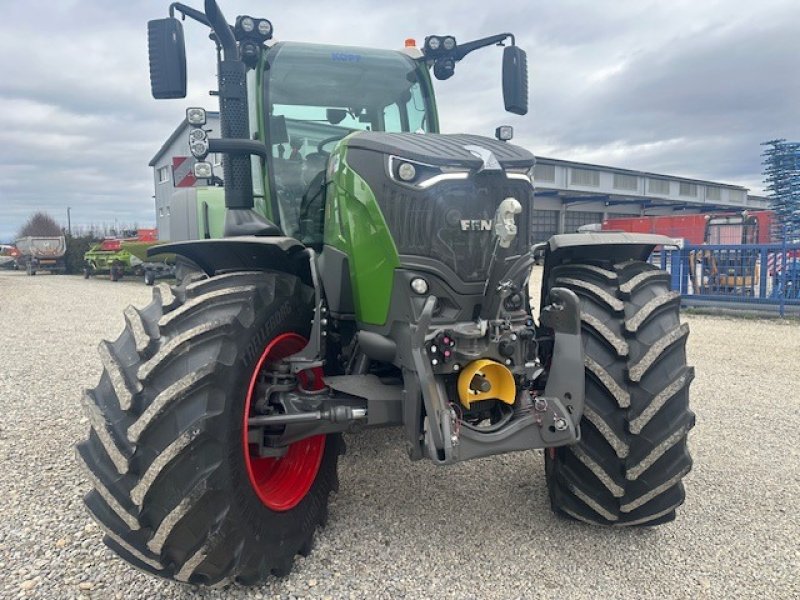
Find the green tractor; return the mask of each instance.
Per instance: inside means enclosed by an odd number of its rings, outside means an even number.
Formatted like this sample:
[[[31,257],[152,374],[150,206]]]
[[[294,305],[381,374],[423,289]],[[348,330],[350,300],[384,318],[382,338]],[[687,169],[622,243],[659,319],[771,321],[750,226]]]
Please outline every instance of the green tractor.
[[[125,239],[109,238],[91,246],[84,256],[84,278],[88,279],[101,273],[108,273],[110,280],[115,282],[122,280],[125,275],[143,276],[146,285],[152,286],[158,278],[170,277],[175,276],[176,270],[173,256],[161,256],[162,260],[157,262],[147,260],[149,251],[157,243],[135,239]]]
[[[109,238],[91,246],[84,256],[84,278],[89,278],[100,273],[108,273],[111,281],[120,281],[125,274],[140,274],[138,271],[145,262],[132,246],[130,242],[120,239]],[[146,252],[145,248],[140,251]]]
[[[159,283],[148,307],[125,309],[126,328],[116,341],[99,344],[104,370],[97,386],[82,396],[92,429],[77,451],[93,488],[85,498],[88,509],[106,533],[105,543],[128,562],[149,573],[193,584],[256,583],[290,571],[295,554],[309,554],[316,528],[326,522],[329,494],[338,488],[337,461],[344,448],[342,434],[375,427],[402,426],[409,458],[443,465],[509,452],[543,449],[551,507],[558,515],[600,526],[652,526],[671,521],[684,499],[682,480],[692,466],[685,439],[695,420],[687,402],[694,371],[686,363],[687,326],[679,322],[679,296],[669,288],[669,275],[645,262],[654,247],[669,242],[661,236],[614,233],[559,234],[546,242],[539,312],[532,315],[528,286],[534,260],[528,225],[534,198],[532,153],[508,143],[509,130],[500,128],[497,138],[440,134],[431,77],[447,79],[467,53],[503,43],[503,93],[508,112],[527,113],[527,59],[508,33],[460,44],[451,36],[428,36],[422,50],[391,51],[287,42],[269,43],[273,29],[269,20],[240,15],[230,27],[214,0],[206,0],[204,12],[173,2],[169,18],[149,22],[151,85],[155,98],[185,98],[186,78],[182,27],[174,11],[210,27],[217,49],[221,139],[207,139],[202,108],[187,110],[196,177],[218,180],[205,155],[223,153],[224,222],[216,224],[223,237],[171,243],[153,251],[174,253],[199,270],[173,287]]]

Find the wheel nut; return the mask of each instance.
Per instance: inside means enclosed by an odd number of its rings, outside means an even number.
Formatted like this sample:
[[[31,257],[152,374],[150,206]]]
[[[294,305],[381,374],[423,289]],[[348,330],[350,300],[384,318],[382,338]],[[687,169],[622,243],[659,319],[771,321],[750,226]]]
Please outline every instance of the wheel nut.
[[[563,418],[556,418],[554,421],[554,426],[557,431],[563,431],[567,429],[567,423],[565,419]]]

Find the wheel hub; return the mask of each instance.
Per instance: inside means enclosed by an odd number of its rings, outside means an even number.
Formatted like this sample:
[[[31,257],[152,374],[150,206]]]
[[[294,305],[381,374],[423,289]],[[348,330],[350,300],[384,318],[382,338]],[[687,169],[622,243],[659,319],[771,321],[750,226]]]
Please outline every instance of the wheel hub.
[[[276,362],[301,350],[308,342],[301,336],[294,333],[285,333],[276,337],[266,346],[254,368],[247,394],[244,413],[243,440],[245,465],[252,488],[265,506],[275,511],[287,511],[298,505],[309,492],[316,478],[324,453],[326,435],[319,435],[304,439],[289,445],[284,455],[279,457],[260,457],[257,446],[248,442],[250,429],[248,420],[256,404],[256,388],[259,377],[263,370]],[[313,377],[314,381],[321,383],[321,377]]]

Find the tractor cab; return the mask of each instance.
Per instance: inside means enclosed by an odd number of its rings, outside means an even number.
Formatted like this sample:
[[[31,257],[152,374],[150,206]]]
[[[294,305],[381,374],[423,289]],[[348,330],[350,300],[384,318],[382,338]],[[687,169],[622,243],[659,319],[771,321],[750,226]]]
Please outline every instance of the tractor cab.
[[[209,153],[222,153],[225,206],[224,238],[251,235],[292,237],[308,244],[300,228],[307,208],[323,196],[327,158],[337,143],[355,132],[437,133],[439,128],[430,74],[442,81],[454,76],[457,64],[473,51],[490,46],[502,46],[503,99],[507,111],[524,116],[528,109],[527,57],[511,33],[502,33],[460,44],[453,35],[428,35],[420,51],[408,42],[404,51],[290,42],[272,42],[273,28],[269,20],[240,15],[231,28],[214,0],[206,0],[204,13],[177,2],[170,4],[170,18],[153,20],[147,23],[152,96],[159,99],[186,97],[186,60],[182,24],[174,17],[176,12],[210,27],[217,47],[219,89],[211,93],[220,99],[221,140],[207,139],[204,109],[188,108],[186,122],[195,127],[189,133],[189,147],[195,159],[194,174],[198,180],[220,183],[212,165],[205,160]],[[504,142],[511,138],[511,127],[497,128]]]
[[[365,48],[289,42],[279,42],[268,49],[262,62],[261,95],[257,100],[264,123],[263,138],[267,146],[265,187],[270,191],[272,213],[286,235],[301,238],[301,216],[311,206],[321,206],[322,189],[327,161],[337,142],[356,131],[434,133],[438,127],[430,80],[425,67],[403,52]],[[259,132],[258,123],[251,123],[251,128]]]

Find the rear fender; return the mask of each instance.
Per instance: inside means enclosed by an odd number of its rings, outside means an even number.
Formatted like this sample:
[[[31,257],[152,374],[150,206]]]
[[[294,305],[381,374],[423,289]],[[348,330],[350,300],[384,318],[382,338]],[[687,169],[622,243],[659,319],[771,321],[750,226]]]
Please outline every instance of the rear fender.
[[[541,292],[541,306],[545,306],[549,291],[552,286],[551,274],[558,265],[578,262],[610,260],[614,262],[622,262],[628,260],[646,261],[656,246],[678,246],[674,239],[661,235],[618,232],[585,232],[587,233],[564,234],[552,236],[546,246]]]
[[[309,260],[303,244],[294,238],[278,236],[238,236],[233,238],[208,239],[170,243],[153,247],[146,251],[149,257],[161,254],[172,253],[189,259],[210,276],[226,272],[260,270],[280,271],[298,276],[307,284],[313,285],[310,271]]]

